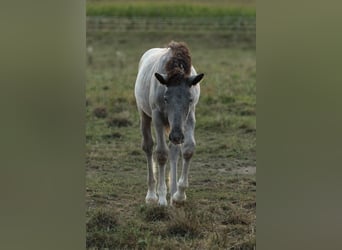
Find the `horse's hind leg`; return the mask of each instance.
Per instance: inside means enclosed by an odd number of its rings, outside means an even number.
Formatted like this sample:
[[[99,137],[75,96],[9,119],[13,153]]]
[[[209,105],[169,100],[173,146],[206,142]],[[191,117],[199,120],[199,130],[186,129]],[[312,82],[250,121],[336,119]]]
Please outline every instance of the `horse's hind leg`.
[[[141,129],[143,137],[142,142],[142,148],[146,155],[147,161],[147,177],[148,189],[147,194],[145,199],[146,203],[154,203],[158,201],[158,198],[156,194],[156,181],[154,175],[154,163],[152,158],[153,146],[153,141],[151,131],[151,117],[147,116],[143,111],[140,112],[141,116]]]

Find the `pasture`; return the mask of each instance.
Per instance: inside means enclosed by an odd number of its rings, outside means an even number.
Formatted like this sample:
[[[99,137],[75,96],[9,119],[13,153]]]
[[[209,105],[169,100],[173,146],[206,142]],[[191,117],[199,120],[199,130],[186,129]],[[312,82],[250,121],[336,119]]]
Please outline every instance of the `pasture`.
[[[87,217],[87,248],[93,249],[254,249],[256,242],[256,64],[255,40],[243,37],[238,41],[232,42],[229,35],[201,32],[175,32],[111,32],[95,31],[87,34],[87,46],[93,48],[86,72],[86,195]],[[172,40],[186,42],[190,49],[193,63],[198,72],[206,73],[201,85],[201,96],[196,109],[196,124],[195,135],[197,144],[196,151],[191,163],[186,204],[180,207],[162,207],[145,205],[145,197],[147,189],[146,178],[146,162],[145,155],[141,148],[141,136],[139,126],[139,119],[134,97],[134,86],[140,57],[148,49],[154,47],[163,47]]]

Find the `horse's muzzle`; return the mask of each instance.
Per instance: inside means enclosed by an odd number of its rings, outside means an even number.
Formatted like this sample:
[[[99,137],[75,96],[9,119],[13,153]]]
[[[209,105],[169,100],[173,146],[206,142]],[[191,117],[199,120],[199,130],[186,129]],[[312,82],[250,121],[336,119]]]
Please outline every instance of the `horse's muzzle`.
[[[182,132],[178,131],[171,131],[170,136],[169,134],[169,139],[172,143],[177,145],[178,144],[182,144],[184,141],[184,134]]]

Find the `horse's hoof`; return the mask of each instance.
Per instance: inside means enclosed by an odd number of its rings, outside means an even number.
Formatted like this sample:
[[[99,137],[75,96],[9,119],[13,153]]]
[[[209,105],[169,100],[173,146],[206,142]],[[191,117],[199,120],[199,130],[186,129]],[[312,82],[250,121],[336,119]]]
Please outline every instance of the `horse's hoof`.
[[[146,199],[145,197],[146,204],[156,204],[158,202],[158,198],[156,194],[147,194]]]
[[[178,193],[180,192],[176,192],[172,197],[172,205],[184,205],[186,199],[186,195],[185,193],[183,194]]]
[[[160,199],[158,203],[158,205],[163,206],[167,206],[167,200],[165,199]]]

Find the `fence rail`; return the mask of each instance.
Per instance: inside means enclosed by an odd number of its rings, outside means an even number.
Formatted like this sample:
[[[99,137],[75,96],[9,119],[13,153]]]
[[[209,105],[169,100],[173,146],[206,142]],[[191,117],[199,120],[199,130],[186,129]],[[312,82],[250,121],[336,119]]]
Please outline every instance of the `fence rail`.
[[[166,31],[189,32],[193,33],[200,32],[216,32],[229,33],[231,32],[246,33],[255,37],[256,29],[256,21],[255,17],[232,17],[210,18],[190,18],[168,17],[162,18],[148,17],[150,18],[142,17],[87,17],[86,21],[87,23],[87,32],[100,31],[123,32],[143,32]]]

